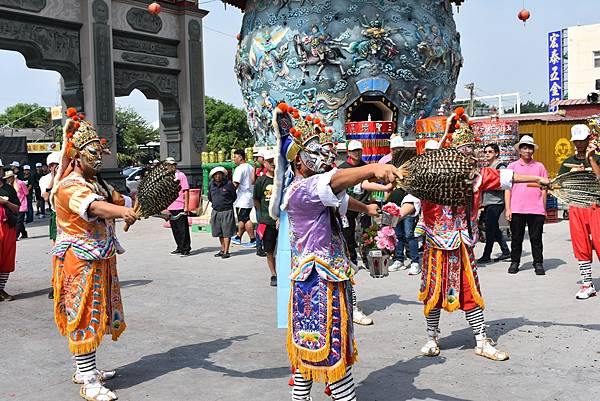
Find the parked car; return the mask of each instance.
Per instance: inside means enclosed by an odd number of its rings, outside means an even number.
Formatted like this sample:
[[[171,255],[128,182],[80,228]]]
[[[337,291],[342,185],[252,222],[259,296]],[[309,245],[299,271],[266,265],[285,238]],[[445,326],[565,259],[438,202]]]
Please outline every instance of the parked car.
[[[145,167],[134,167],[126,177],[126,185],[133,200],[136,197],[138,190],[139,183],[145,172]]]

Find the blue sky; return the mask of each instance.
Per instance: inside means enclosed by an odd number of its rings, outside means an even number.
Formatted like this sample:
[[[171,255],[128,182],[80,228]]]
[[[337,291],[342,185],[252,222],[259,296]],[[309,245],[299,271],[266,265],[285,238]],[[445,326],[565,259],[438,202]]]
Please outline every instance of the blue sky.
[[[456,92],[458,98],[467,97],[467,92],[462,88],[466,83],[475,82],[476,94],[483,95],[512,92],[520,92],[524,100],[547,101],[547,79],[546,41],[548,32],[570,26],[600,23],[600,0],[525,0],[525,7],[531,11],[531,18],[525,27],[516,15],[523,6],[523,0],[466,0],[459,13],[455,15],[458,29],[461,33],[461,45],[465,62],[460,74]],[[241,24],[242,13],[231,5],[226,7],[218,0],[201,0],[202,6],[210,12],[204,21],[204,42],[206,94],[241,107],[241,98],[233,71],[233,65],[236,43],[235,37]],[[54,105],[59,100],[58,85],[58,74],[54,72],[28,69],[22,56],[16,52],[0,51],[0,111],[17,102],[36,102],[46,106]],[[158,106],[156,101],[149,101],[139,92],[135,91],[129,97],[117,99],[117,105],[131,105],[151,123],[158,119]]]

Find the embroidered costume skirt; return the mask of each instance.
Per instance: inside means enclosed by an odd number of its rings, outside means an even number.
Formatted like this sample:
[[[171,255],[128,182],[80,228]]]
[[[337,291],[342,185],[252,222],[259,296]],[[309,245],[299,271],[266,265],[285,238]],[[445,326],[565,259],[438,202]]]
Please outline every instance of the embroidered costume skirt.
[[[116,257],[94,260],[86,260],[78,258],[72,249],[67,249],[62,256],[53,256],[54,298],[54,309],[55,321],[61,335],[68,337],[70,351],[75,354],[82,354],[96,350],[105,334],[112,334],[112,339],[116,341],[125,328],[122,302],[116,264]]]
[[[326,382],[334,382],[339,380],[345,375],[347,367],[352,365],[357,359],[357,350],[353,332],[351,296],[350,281],[334,282],[325,280],[318,275],[317,271],[314,269],[305,281],[292,281],[289,311],[288,334],[287,348],[291,366],[302,374],[305,379]]]
[[[451,250],[438,249],[430,246],[425,241],[421,287],[419,293],[419,300],[423,301],[425,305],[424,313],[427,317],[432,309],[444,309],[450,312],[460,309],[467,311],[479,306],[483,309],[485,305],[481,293],[473,249],[461,243],[459,248]]]
[[[9,273],[15,271],[16,249],[16,227],[12,227],[4,221],[0,223],[0,273]]]

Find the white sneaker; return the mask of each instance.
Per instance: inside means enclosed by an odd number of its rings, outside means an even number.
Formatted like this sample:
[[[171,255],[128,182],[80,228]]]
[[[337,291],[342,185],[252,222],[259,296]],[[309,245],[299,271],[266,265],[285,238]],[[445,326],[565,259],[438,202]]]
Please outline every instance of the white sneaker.
[[[388,271],[391,272],[395,272],[402,269],[403,267],[403,266],[402,262],[398,261],[394,261],[394,263],[388,267]]]
[[[577,294],[576,295],[576,299],[581,299],[579,300],[587,299],[591,297],[596,296],[596,291],[592,284],[582,284]]]
[[[431,337],[421,349],[422,354],[425,356],[431,356],[429,357],[437,356],[440,354],[440,350],[439,341],[437,337]]]
[[[96,370],[95,373],[100,382],[104,382],[110,380],[116,376],[116,370]],[[77,371],[73,374],[72,379],[73,383],[78,384],[84,384],[87,375]]]
[[[408,269],[409,268],[411,264],[411,260],[410,259],[406,259],[403,261],[403,265],[402,270]]]
[[[484,338],[483,340],[478,340],[475,349],[475,354],[495,361],[504,361],[509,359],[508,353],[499,350],[495,348],[496,343],[492,339],[488,338]]]
[[[411,263],[410,268],[408,272],[408,275],[417,275],[421,273],[421,267],[419,263]]]
[[[373,324],[373,320],[364,314],[361,310],[354,306],[353,311],[353,322],[357,324],[364,325],[371,325]]]
[[[117,395],[113,392],[107,388],[102,385],[100,381],[94,376],[90,378],[86,378],[85,382],[82,386],[80,390],[80,396],[84,399],[88,401],[113,401],[118,399]]]

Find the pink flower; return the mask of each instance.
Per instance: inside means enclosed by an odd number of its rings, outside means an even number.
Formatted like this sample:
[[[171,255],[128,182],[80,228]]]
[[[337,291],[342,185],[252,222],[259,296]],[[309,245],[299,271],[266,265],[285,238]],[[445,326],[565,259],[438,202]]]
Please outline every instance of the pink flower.
[[[394,216],[400,216],[401,212],[400,208],[397,204],[390,202],[388,203],[382,207],[382,210],[387,213]]]
[[[378,235],[385,236],[389,237],[390,236],[394,236],[395,238],[395,231],[393,227],[389,226],[384,226],[378,231]]]

